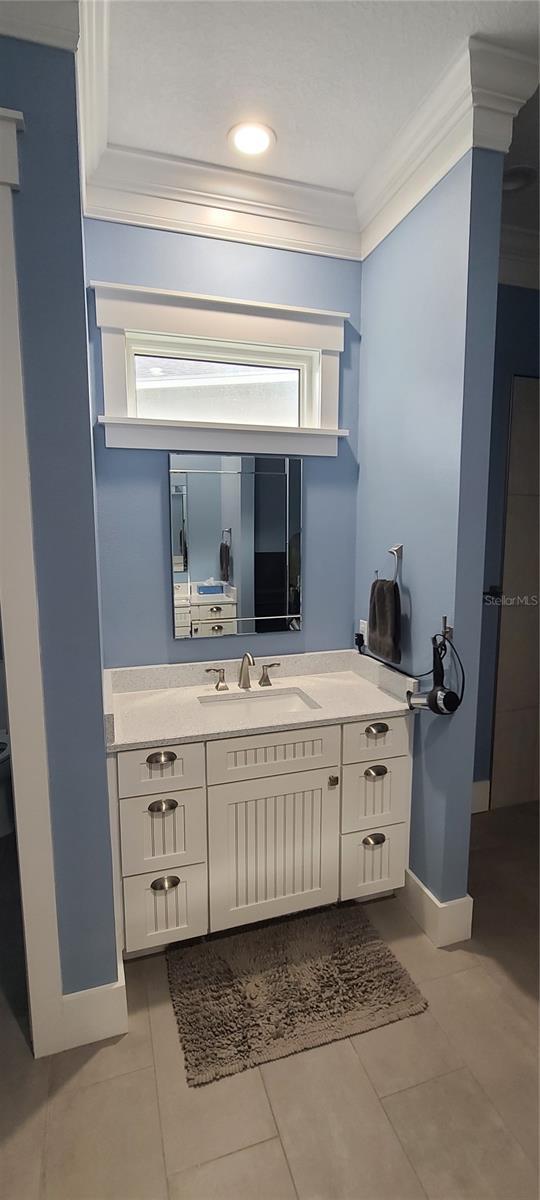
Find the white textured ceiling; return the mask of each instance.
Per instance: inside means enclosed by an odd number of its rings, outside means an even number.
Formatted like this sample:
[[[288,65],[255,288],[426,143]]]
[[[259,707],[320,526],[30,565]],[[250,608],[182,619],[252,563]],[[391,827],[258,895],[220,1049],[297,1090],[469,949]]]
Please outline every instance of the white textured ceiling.
[[[384,0],[352,2],[345,0],[174,0],[113,0],[111,12],[109,143],[237,168],[352,192],[472,34],[532,55],[537,52],[538,6],[521,0],[457,0]],[[225,135],[231,126],[244,119],[261,120],[276,129],[278,145],[262,159],[248,159],[230,149]]]

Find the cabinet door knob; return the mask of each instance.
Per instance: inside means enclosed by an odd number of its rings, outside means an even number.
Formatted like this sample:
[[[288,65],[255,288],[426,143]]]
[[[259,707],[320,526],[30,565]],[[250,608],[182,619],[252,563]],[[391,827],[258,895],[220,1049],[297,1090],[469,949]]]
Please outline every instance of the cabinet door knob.
[[[147,764],[152,765],[161,765],[171,764],[177,760],[177,756],[176,753],[170,750],[160,751],[149,754],[146,759]]]
[[[175,810],[178,806],[178,801],[172,798],[167,798],[169,799],[155,800],[148,805],[148,812],[153,815],[158,814],[164,814]]]
[[[177,887],[180,883],[180,877],[173,875],[161,877],[152,881],[150,886],[153,890],[158,892],[171,890]]]
[[[388,732],[390,727],[384,722],[376,722],[369,725],[365,728],[366,737],[377,737]]]
[[[210,613],[212,613],[217,614],[222,612],[222,607],[220,606],[211,606],[210,609]]]
[[[364,775],[367,779],[372,780],[385,776],[388,772],[387,767],[382,764],[378,764],[369,767],[364,771]]]
[[[211,630],[214,633],[220,632],[224,629],[222,624],[215,624],[217,625],[212,625]]]
[[[336,787],[339,783],[339,775],[330,775],[328,779],[329,786],[332,787]]]
[[[370,834],[363,838],[363,845],[372,848],[381,845],[386,841],[386,836],[382,833],[378,832],[376,833]]]

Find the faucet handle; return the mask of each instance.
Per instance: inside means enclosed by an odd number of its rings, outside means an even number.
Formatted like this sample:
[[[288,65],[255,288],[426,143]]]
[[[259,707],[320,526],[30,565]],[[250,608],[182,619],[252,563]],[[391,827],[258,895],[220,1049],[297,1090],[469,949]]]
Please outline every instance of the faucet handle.
[[[218,675],[218,679],[215,685],[215,690],[220,691],[224,691],[229,690],[228,685],[225,680],[225,668],[210,667],[205,669],[205,673],[215,673]]]
[[[269,670],[275,667],[278,667],[282,664],[279,662],[270,662],[272,663],[263,664],[262,668],[262,672],[261,676],[259,680],[259,687],[265,687],[272,686],[272,682],[268,674]]]

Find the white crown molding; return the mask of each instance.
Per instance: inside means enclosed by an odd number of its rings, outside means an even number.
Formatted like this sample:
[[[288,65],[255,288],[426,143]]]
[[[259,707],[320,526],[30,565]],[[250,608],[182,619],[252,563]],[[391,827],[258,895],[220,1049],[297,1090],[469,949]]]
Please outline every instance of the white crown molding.
[[[107,147],[108,108],[109,102],[109,51],[110,7],[109,0],[83,0],[80,6],[80,42],[77,54],[77,80],[81,160],[85,165],[85,181],[93,175]]]
[[[85,215],[100,219],[355,260],[364,259],[472,147],[481,147],[506,153],[511,142],[513,118],[538,86],[537,61],[473,37],[360,185],[355,195],[252,173],[116,145],[107,144],[108,0],[84,0],[81,22],[81,45],[78,53],[86,181]]]
[[[349,194],[169,156],[109,145],[102,154],[97,167],[86,181],[86,215],[110,220],[262,245],[283,247],[313,253],[356,259],[360,257],[360,239],[353,196]]]
[[[507,152],[511,143],[513,119],[538,85],[538,65],[536,61],[515,52],[499,48],[474,37],[403,128],[388,152],[379,159],[376,169],[368,175],[356,193],[357,212],[361,233],[362,258],[366,257],[472,147]]]
[[[530,230],[503,224],[501,232],[501,241],[499,271],[499,283],[526,288],[539,289],[539,260],[540,248],[538,231]]]
[[[12,37],[72,51],[76,49],[79,37],[79,6],[75,0],[8,0],[2,0],[0,7],[0,35]]]

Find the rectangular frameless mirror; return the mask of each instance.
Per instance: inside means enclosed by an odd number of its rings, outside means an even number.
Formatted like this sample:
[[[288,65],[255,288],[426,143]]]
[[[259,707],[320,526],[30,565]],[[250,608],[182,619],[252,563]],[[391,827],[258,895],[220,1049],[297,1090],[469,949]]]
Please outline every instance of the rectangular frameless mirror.
[[[207,637],[301,630],[301,513],[302,463],[299,458],[173,454],[169,455],[171,531],[171,556],[174,638]]]

